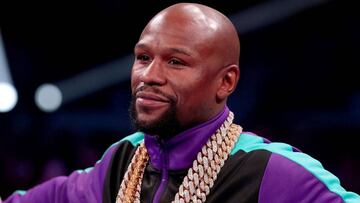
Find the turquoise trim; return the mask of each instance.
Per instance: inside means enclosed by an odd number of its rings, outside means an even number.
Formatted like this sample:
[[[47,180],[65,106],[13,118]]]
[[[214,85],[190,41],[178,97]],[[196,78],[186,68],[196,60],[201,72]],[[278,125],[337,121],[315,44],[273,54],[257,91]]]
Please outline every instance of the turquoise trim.
[[[89,167],[85,169],[81,169],[75,171],[80,174],[83,173],[88,173],[95,167]],[[95,163],[99,163],[102,161],[100,160]]]
[[[261,137],[257,136],[252,136],[248,133],[242,133],[239,138],[231,152],[230,155],[234,155],[237,151],[242,150],[246,152],[252,151],[257,149],[259,145],[263,145],[264,143],[263,139]]]
[[[308,155],[300,152],[293,152],[292,146],[282,143],[264,143],[263,138],[249,133],[242,133],[239,138],[235,146],[231,152],[231,155],[234,155],[237,151],[242,150],[246,152],[250,152],[256,150],[266,150],[280,155],[298,164],[303,167],[312,174],[325,185],[330,191],[335,193],[339,195],[345,202],[350,203],[360,202],[360,196],[355,193],[346,191],[340,184],[339,179],[331,173],[323,168],[322,164]]]
[[[13,193],[19,194],[21,196],[25,195],[27,191],[23,190],[17,190]]]
[[[124,138],[119,142],[121,142],[127,140],[125,141],[130,141],[134,147],[140,144],[144,139],[144,133],[140,132],[137,132]]]
[[[134,133],[128,136],[113,144],[106,150],[101,158],[98,162],[100,162],[111,148],[115,146],[120,144],[120,143],[124,141],[128,141],[132,143],[133,146],[136,146],[142,142],[144,138],[144,134],[141,132],[137,132],[135,133]]]
[[[17,190],[13,192],[12,195],[17,194],[21,196],[25,195],[27,191],[23,190]],[[0,201],[0,202],[1,203],[3,202]],[[0,199],[1,200],[1,196]]]
[[[129,141],[134,147],[138,145],[142,142],[144,138],[144,134],[140,132],[137,132],[133,134],[128,136],[113,144],[105,151],[100,160],[97,161],[96,164],[100,163],[101,161],[111,148],[117,145],[118,145],[124,141]],[[76,172],[80,174],[86,172],[84,173],[88,173],[95,167],[88,167],[90,168],[76,170]]]

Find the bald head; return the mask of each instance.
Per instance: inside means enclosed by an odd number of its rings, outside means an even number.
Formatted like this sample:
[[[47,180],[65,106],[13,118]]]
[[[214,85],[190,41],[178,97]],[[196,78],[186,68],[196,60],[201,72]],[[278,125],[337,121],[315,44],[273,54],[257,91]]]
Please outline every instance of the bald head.
[[[204,43],[201,45],[207,44],[206,48],[208,52],[210,51],[219,58],[223,58],[222,65],[225,66],[231,64],[239,64],[240,44],[239,39],[235,28],[231,21],[226,16],[214,9],[204,5],[192,3],[180,3],[171,6],[161,11],[154,17],[152,19],[145,28],[143,32],[153,31],[162,27],[165,29],[173,29],[182,30],[184,36],[188,36],[194,42]],[[194,41],[198,38],[202,40]]]
[[[197,4],[182,3],[168,7],[156,15],[147,25],[143,31],[134,49],[135,58],[132,70],[132,77],[131,81],[133,96],[132,109],[135,126],[142,131],[152,134],[156,134],[164,136],[172,136],[188,128],[209,120],[222,111],[225,107],[227,98],[235,89],[239,76],[239,41],[236,30],[230,20],[219,12],[206,6]]]

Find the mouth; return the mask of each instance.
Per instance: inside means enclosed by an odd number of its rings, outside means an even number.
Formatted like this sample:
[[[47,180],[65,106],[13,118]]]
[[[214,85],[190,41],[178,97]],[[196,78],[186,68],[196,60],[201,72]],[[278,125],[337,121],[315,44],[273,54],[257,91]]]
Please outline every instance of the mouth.
[[[146,92],[140,91],[136,93],[136,103],[139,107],[150,108],[155,108],[167,105],[170,103],[170,100],[167,98],[161,95],[149,92]]]

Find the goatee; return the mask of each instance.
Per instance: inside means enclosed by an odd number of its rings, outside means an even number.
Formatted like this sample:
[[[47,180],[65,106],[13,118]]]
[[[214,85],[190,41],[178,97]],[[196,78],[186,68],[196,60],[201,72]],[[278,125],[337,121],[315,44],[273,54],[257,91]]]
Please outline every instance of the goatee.
[[[136,92],[143,90],[141,89],[132,94],[132,97],[129,109],[130,118],[133,126],[137,131],[140,131],[150,135],[156,136],[164,140],[167,140],[181,132],[182,128],[178,119],[177,120],[176,101],[174,98],[167,96],[169,100],[169,106],[168,110],[163,113],[160,118],[155,121],[151,122],[139,121],[138,119],[136,107]],[[157,90],[156,93],[160,93]]]

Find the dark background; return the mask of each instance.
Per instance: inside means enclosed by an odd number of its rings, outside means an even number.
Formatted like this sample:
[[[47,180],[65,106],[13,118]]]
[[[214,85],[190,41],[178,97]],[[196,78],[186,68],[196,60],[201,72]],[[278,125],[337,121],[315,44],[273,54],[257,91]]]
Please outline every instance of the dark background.
[[[61,0],[49,1],[35,0],[33,1],[2,1],[0,5],[0,26],[11,73],[19,95],[19,100],[16,107],[8,113],[0,113],[0,196],[6,197],[17,189],[27,189],[54,176],[67,175],[74,170],[86,168],[93,165],[101,156],[108,146],[132,132],[127,111],[130,98],[130,77],[115,84],[65,104],[53,113],[45,113],[38,109],[34,101],[34,94],[37,87],[44,83],[57,83],[78,74],[95,68],[130,54],[143,28],[153,15],[175,1],[166,1],[154,0],[149,1],[81,0]],[[240,34],[241,44],[241,76],[238,88],[229,101],[230,109],[235,112],[236,122],[242,125],[246,131],[251,131],[274,141],[285,142],[297,147],[322,162],[324,167],[340,178],[342,184],[346,189],[360,193],[360,147],[360,84],[357,72],[360,66],[360,16],[356,6],[347,1],[326,1],[268,24]],[[202,2],[219,10],[229,16],[248,11],[257,6],[280,1],[230,1],[211,0]],[[277,14],[279,9],[274,6],[272,13]]]

